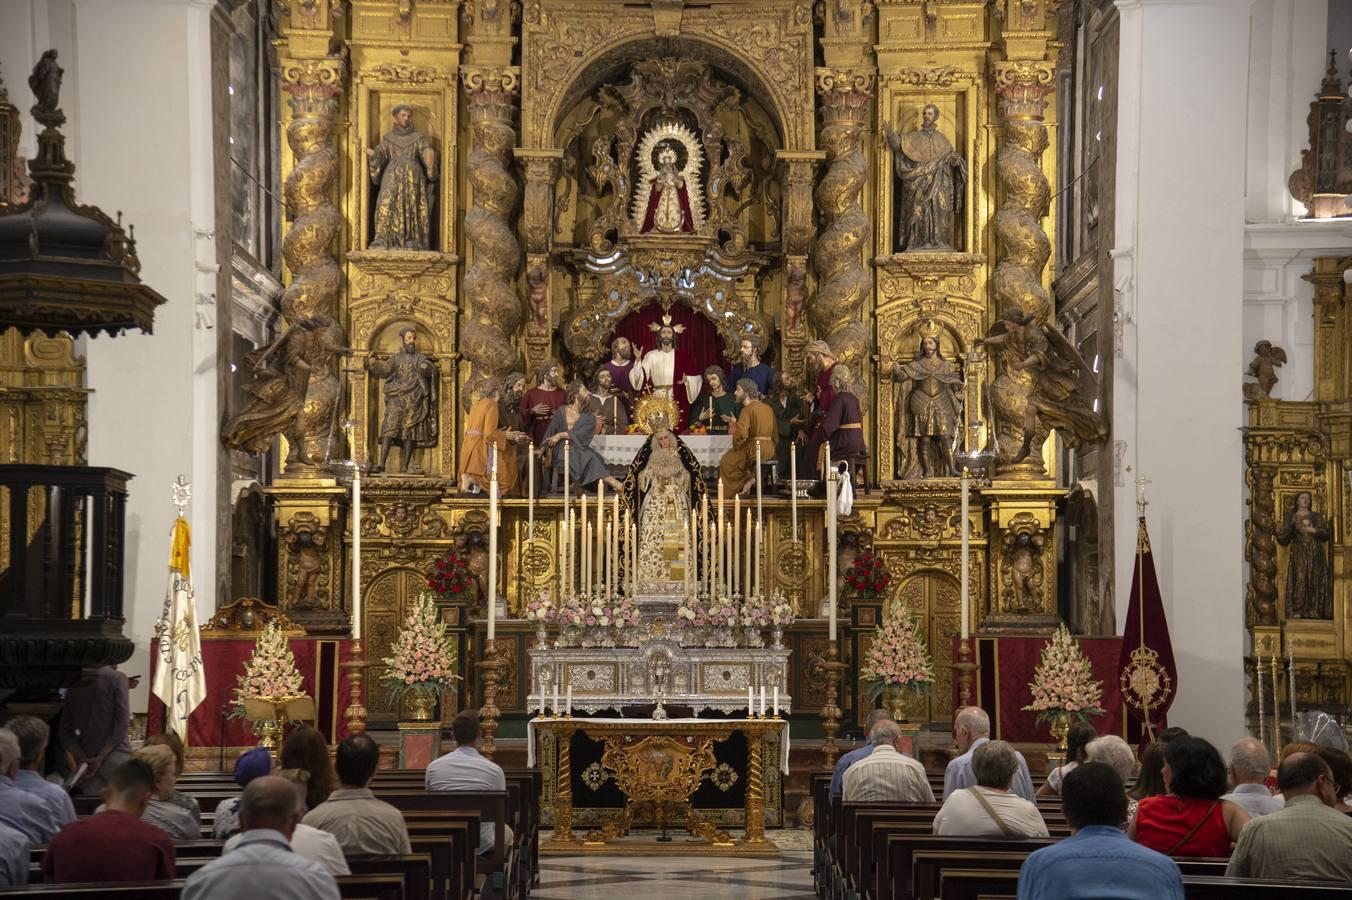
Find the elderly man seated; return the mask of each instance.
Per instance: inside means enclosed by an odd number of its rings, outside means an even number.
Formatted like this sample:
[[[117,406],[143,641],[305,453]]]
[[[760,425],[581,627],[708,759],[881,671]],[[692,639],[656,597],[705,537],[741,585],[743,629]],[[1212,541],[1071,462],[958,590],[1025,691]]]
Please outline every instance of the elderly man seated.
[[[1004,741],[986,741],[974,751],[972,765],[977,785],[955,791],[949,795],[934,820],[933,829],[936,835],[967,836],[1048,837],[1048,830],[1036,805],[1010,792],[1011,783],[1018,768],[1018,760],[1012,747]]]
[[[869,734],[873,749],[869,755],[850,766],[843,776],[843,801],[848,802],[934,802],[935,798],[922,764],[903,754],[901,730],[894,721],[880,721]]]
[[[961,708],[956,714],[954,724],[954,737],[961,755],[950,761],[945,771],[944,788],[945,799],[955,791],[977,784],[972,769],[972,760],[975,749],[990,740],[990,720],[988,714],[979,707],[970,706]],[[1015,751],[1018,767],[1011,788],[1014,794],[1034,803],[1034,792],[1026,761],[1022,755]]]
[[[1228,767],[1232,789],[1220,799],[1233,802],[1243,808],[1254,818],[1281,810],[1284,803],[1282,799],[1273,796],[1264,783],[1271,767],[1271,757],[1264,743],[1252,738],[1243,738],[1233,746]]]
[[[1334,809],[1338,797],[1331,770],[1315,753],[1297,752],[1287,757],[1278,768],[1278,786],[1286,801],[1281,810],[1250,820],[1242,830],[1226,871],[1227,876],[1287,881],[1352,881],[1352,819]]]

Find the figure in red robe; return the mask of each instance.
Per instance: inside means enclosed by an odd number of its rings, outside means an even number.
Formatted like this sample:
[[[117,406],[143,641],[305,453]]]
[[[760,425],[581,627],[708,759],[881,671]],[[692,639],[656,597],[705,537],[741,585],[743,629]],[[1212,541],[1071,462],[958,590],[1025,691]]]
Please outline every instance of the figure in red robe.
[[[816,372],[814,410],[812,419],[814,426],[809,435],[806,451],[806,471],[817,471],[818,452],[822,444],[829,438],[822,428],[822,421],[838,392],[832,385],[832,375],[837,363],[835,354],[825,341],[818,340],[809,344],[805,350],[805,357],[809,372]]]
[[[532,441],[537,447],[541,444],[556,410],[566,402],[566,392],[558,386],[562,371],[559,363],[547,360],[539,369],[539,385],[526,392],[522,397],[519,410]]]
[[[640,232],[645,234],[652,232],[667,234],[694,233],[694,221],[685,176],[676,169],[678,159],[676,151],[668,144],[664,144],[657,154],[658,169],[650,185],[645,214]]]

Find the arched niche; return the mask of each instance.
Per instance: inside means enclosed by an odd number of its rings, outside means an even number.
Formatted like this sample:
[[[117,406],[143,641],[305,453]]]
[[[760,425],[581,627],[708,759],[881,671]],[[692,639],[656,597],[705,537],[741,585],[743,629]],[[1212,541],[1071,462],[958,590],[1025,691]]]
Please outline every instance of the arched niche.
[[[431,400],[437,427],[436,445],[420,448],[419,461],[426,475],[454,474],[454,439],[456,419],[454,407],[453,361],[455,357],[453,348],[442,346],[443,331],[410,309],[384,320],[364,336],[364,350],[368,360],[388,358],[399,351],[402,331],[411,327],[417,334],[416,349],[433,360],[436,369]],[[360,439],[366,448],[365,460],[373,464],[379,460],[381,434],[386,408],[384,379],[370,375],[369,370],[358,384],[355,406],[365,413],[352,418],[365,426]],[[397,440],[388,463],[399,465],[397,471],[405,471],[406,464]]]

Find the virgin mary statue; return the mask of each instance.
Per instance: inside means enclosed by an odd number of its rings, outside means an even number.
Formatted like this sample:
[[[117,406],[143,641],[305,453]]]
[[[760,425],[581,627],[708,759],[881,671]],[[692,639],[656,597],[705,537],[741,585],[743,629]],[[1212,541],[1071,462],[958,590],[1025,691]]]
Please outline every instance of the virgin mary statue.
[[[636,455],[623,482],[630,509],[636,510],[636,526],[638,581],[647,583],[684,581],[685,530],[690,520],[690,513],[705,495],[705,487],[698,463],[690,449],[667,428],[654,432]],[[691,546],[698,546],[698,534],[691,537]]]

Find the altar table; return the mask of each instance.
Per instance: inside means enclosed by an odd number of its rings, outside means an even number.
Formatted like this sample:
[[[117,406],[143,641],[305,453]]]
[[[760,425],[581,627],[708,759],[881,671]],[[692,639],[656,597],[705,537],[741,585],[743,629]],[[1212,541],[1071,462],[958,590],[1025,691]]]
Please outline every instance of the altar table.
[[[591,444],[592,449],[599,453],[608,466],[628,466],[648,438],[647,434],[607,434],[594,437]],[[732,447],[731,435],[683,434],[679,437],[690,449],[701,467],[717,467],[724,453]]]
[[[554,737],[555,758],[542,760],[542,766],[554,776],[554,836],[541,849],[554,852],[605,851],[608,840],[628,834],[635,808],[650,805],[661,819],[665,806],[677,805],[685,811],[688,832],[707,840],[707,848],[748,853],[777,853],[777,847],[765,837],[765,774],[763,758],[767,739],[779,738],[779,772],[789,774],[789,735],[786,721],[778,718],[750,719],[669,719],[579,718],[547,716],[528,721],[528,767],[536,766],[536,734],[542,731]],[[736,734],[744,735],[748,747],[745,777],[745,837],[739,842],[707,820],[701,820],[693,806],[693,796],[706,774],[714,768],[713,745]],[[573,783],[571,738],[580,732],[606,745],[601,763],[625,794],[625,802],[618,819],[589,832],[582,841],[573,835]],[[678,845],[689,853],[691,844]]]

